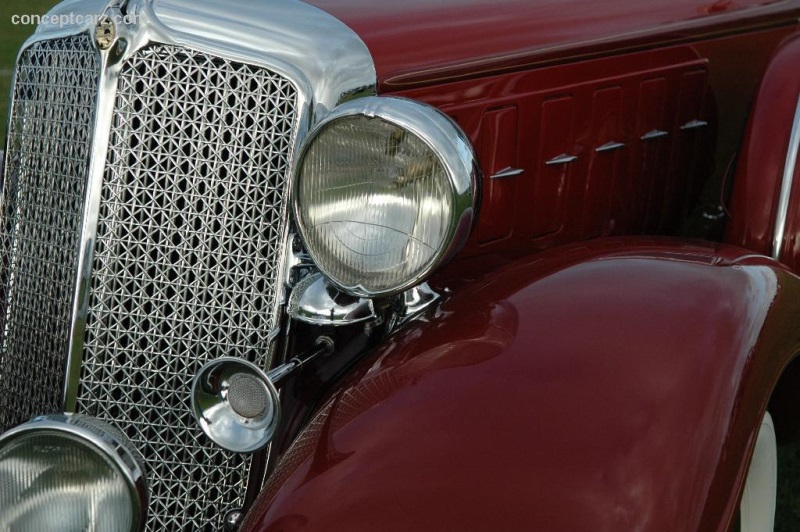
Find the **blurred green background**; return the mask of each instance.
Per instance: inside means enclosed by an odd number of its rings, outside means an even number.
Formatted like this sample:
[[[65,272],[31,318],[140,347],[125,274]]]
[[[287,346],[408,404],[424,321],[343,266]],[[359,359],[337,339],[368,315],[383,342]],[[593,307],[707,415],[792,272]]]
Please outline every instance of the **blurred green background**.
[[[12,16],[17,15],[43,15],[58,1],[52,0],[0,0],[0,124],[0,143],[4,148],[7,123],[10,84],[13,72],[13,68],[18,50],[27,37],[31,35],[35,29],[35,26],[17,25],[12,24]]]

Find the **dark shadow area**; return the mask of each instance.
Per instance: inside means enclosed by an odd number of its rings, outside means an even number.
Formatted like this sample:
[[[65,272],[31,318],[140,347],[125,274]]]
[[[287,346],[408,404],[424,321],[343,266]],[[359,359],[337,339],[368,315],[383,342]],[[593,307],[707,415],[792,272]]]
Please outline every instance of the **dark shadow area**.
[[[800,442],[785,443],[778,447],[779,470],[778,477],[778,490],[775,527],[775,532],[795,532],[800,530]]]

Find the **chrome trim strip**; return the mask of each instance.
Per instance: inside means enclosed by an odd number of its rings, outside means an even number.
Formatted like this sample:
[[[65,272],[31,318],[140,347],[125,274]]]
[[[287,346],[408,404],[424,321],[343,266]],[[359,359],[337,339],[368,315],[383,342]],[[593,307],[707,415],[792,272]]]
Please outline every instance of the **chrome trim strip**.
[[[571,163],[577,160],[578,158],[577,156],[564,153],[549,160],[545,162],[545,165],[551,166],[552,165],[558,165]]]
[[[610,141],[595,149],[595,152],[600,153],[614,151],[622,148],[626,146],[626,144],[620,142]]]
[[[91,280],[92,264],[103,177],[114,105],[118,70],[110,70],[111,55],[119,46],[118,40],[110,50],[100,52],[100,67],[97,102],[94,119],[92,150],[89,161],[89,168],[78,259],[77,277],[74,291],[70,344],[65,372],[64,391],[64,412],[75,412],[83,350],[83,342],[88,309],[88,303]],[[94,41],[91,28],[90,35]]]
[[[669,134],[668,132],[663,130],[653,129],[640,137],[640,140],[646,141],[660,138],[668,136]]]
[[[784,168],[775,224],[771,257],[779,261],[781,254],[781,247],[784,239],[790,198],[792,189],[795,168],[797,163],[798,153],[800,149],[800,97],[799,95],[789,140],[786,160]]]
[[[708,126],[708,122],[702,120],[694,119],[686,123],[679,128],[682,130],[688,130],[700,128]]]
[[[524,173],[524,169],[507,167],[490,176],[490,179],[501,179],[513,177]]]

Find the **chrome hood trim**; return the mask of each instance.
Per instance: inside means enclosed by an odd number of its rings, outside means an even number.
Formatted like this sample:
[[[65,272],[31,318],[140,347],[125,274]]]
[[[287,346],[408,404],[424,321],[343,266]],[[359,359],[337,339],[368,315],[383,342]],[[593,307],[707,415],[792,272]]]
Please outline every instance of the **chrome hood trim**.
[[[320,9],[296,0],[238,0],[234,2],[221,0],[129,0],[127,11],[144,15],[150,24],[160,28],[155,39],[163,38],[170,43],[196,48],[241,60],[269,57],[271,61],[277,60],[298,73],[307,82],[313,96],[310,124],[314,124],[340,103],[357,96],[375,94],[377,81],[376,69],[371,54],[359,36],[342,22]],[[109,8],[126,2],[103,0],[67,0],[50,11],[49,15],[62,16],[62,20],[79,20],[102,13]],[[40,40],[47,34],[63,35],[91,29],[93,23],[78,24],[42,24],[33,39]]]

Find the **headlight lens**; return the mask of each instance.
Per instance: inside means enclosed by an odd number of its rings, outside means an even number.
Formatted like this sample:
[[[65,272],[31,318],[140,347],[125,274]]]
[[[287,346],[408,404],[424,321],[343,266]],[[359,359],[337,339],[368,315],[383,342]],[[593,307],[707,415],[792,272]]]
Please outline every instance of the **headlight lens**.
[[[146,496],[140,469],[133,456],[123,449],[116,435],[106,437],[102,425],[89,418],[65,416],[47,416],[33,421],[3,435],[0,452],[0,530],[40,532],[70,530],[102,530],[126,532],[137,530],[142,521]]]
[[[340,107],[312,132],[299,161],[295,187],[295,208],[302,236],[318,267],[340,287],[351,294],[369,297],[396,293],[419,283],[438,265],[463,245],[472,223],[477,165],[471,147],[462,132],[438,111],[409,100],[372,97],[354,101]]]

